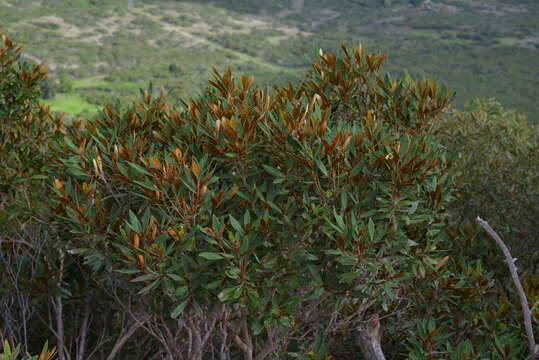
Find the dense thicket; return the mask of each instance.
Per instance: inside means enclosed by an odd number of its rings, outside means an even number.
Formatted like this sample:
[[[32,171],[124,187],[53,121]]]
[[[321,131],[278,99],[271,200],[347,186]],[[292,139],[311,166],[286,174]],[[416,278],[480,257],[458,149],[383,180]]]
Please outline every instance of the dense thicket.
[[[456,224],[465,224],[477,216],[487,219],[497,226],[499,232],[511,247],[523,270],[531,274],[537,273],[539,256],[539,168],[539,126],[528,123],[524,117],[515,112],[504,109],[501,104],[492,100],[473,100],[464,111],[454,111],[444,122],[442,141],[449,150],[460,155],[455,164],[461,174],[458,180],[454,213]],[[498,251],[493,246],[484,260],[491,268],[495,267],[494,254]],[[480,253],[487,255],[482,249]]]
[[[385,56],[343,46],[339,55],[321,53],[303,82],[273,89],[271,95],[254,86],[254,78],[243,76],[235,82],[230,70],[216,75],[202,97],[172,106],[166,96],[142,91],[141,100],[128,107],[106,106],[98,117],[66,125],[52,120],[44,108],[35,116],[16,116],[19,104],[4,99],[3,128],[13,131],[30,123],[40,135],[37,151],[22,152],[10,169],[28,161],[20,181],[24,186],[37,182],[30,192],[43,206],[13,201],[13,207],[25,214],[27,225],[17,224],[18,234],[6,231],[0,235],[3,268],[10,276],[2,278],[0,337],[23,344],[24,352],[36,352],[47,337],[58,347],[59,359],[165,358],[169,359],[360,358],[360,351],[366,357],[379,341],[387,357],[419,359],[524,358],[528,351],[510,287],[494,281],[495,255],[469,240],[478,231],[463,223],[478,211],[487,219],[496,209],[483,192],[475,193],[484,178],[465,177],[478,164],[466,155],[477,147],[471,119],[486,113],[482,135],[506,123],[506,117],[480,108],[467,113],[452,113],[444,120],[449,108],[449,93],[430,80],[417,81],[392,79],[379,73]],[[44,75],[40,67],[18,66],[17,52],[6,36],[1,54],[3,99],[9,98],[11,89],[23,88],[27,77],[37,73],[27,92],[27,108],[37,107],[37,90]],[[519,155],[531,156],[537,139],[523,121],[507,124],[511,137],[504,136],[501,143],[512,144]],[[527,185],[537,180],[537,168],[523,170],[515,161],[514,170],[528,174],[519,187],[529,196],[513,198],[516,205],[537,195]],[[37,138],[33,131],[11,138],[16,149]],[[531,302],[538,296],[532,285],[538,276],[531,271],[526,274]],[[8,165],[15,160],[3,151],[0,160]],[[471,211],[464,200],[478,199]]]
[[[39,103],[40,90],[46,77],[46,70],[40,65],[33,65],[20,61],[21,50],[6,35],[2,35],[0,46],[0,267],[0,340],[9,342],[13,346],[4,346],[4,354],[9,359],[39,352],[47,339],[59,346],[60,359],[83,359],[91,355],[101,359],[118,352],[127,337],[132,337],[133,328],[130,321],[113,307],[109,297],[105,297],[85,265],[76,257],[66,252],[58,241],[54,229],[47,224],[48,204],[51,190],[50,177],[52,159],[49,147],[55,138],[67,134],[61,116],[54,118],[49,114],[49,109]],[[131,352],[125,351],[125,357],[133,356]],[[43,349],[43,354],[52,355],[49,351]]]

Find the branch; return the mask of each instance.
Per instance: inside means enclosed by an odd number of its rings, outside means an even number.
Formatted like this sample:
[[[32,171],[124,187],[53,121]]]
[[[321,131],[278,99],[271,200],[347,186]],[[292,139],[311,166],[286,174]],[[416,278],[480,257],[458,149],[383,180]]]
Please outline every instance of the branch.
[[[134,321],[126,332],[124,332],[119,336],[110,353],[107,358],[107,360],[114,360],[114,358],[118,355],[122,348],[125,344],[132,336],[142,325],[142,322]]]
[[[269,357],[269,355],[275,352],[278,346],[277,342],[275,341],[277,336],[277,331],[276,327],[270,327],[268,330],[268,346],[261,350],[259,354],[256,356],[256,360],[263,360]]]
[[[83,319],[81,324],[79,348],[77,349],[76,358],[78,360],[84,360],[84,355],[86,351],[87,340],[90,320],[90,306],[89,301],[90,301],[87,297],[84,301]]]
[[[513,282],[517,290],[519,296],[523,314],[525,328],[529,346],[529,348],[533,356],[532,359],[536,359],[539,358],[539,346],[535,343],[532,323],[531,312],[528,303],[527,298],[519,278],[511,253],[505,244],[499,236],[491,227],[488,223],[479,217],[477,217],[475,221],[494,239],[502,251],[509,267]]]
[[[237,346],[244,352],[244,356],[245,360],[253,360],[253,347],[251,338],[247,327],[247,323],[245,319],[245,315],[242,315],[242,317],[234,335],[234,340]],[[244,339],[240,338],[239,332],[242,332]]]
[[[385,360],[385,357],[382,351],[380,340],[380,324],[378,314],[375,314],[366,324],[358,328],[359,334],[359,345],[361,349],[363,356],[366,360]]]

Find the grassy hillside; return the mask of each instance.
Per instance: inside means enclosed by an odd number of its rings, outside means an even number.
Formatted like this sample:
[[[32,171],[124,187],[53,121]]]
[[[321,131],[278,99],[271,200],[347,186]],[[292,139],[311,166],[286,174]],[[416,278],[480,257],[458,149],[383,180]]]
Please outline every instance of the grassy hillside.
[[[318,48],[335,52],[341,43],[363,42],[369,51],[386,51],[392,54],[387,63],[386,71],[400,72],[406,69],[414,76],[433,75],[458,93],[454,104],[460,106],[474,97],[497,97],[505,106],[520,109],[532,121],[539,122],[536,100],[539,96],[539,5],[537,1],[498,0],[443,0],[424,5],[421,1],[371,0],[341,0],[329,2],[320,0],[276,0],[271,2],[254,0],[200,0],[195,2],[150,0],[40,0],[22,3],[16,0],[0,0],[0,26],[25,47],[26,58],[47,63],[54,77],[67,76],[70,80],[69,86],[51,92],[54,96],[47,100],[55,110],[74,114],[84,111],[95,111],[98,106],[117,97],[127,100],[137,96],[138,88],[147,86],[150,81],[183,97],[196,95],[205,85],[212,65],[222,69],[229,64],[236,74],[244,73],[255,74],[258,84],[273,84],[297,79],[308,67],[311,57]]]

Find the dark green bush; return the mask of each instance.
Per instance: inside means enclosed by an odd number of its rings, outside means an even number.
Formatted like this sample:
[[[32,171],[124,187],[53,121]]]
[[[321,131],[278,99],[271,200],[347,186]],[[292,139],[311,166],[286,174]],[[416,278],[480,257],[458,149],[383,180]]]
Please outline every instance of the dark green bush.
[[[442,141],[449,151],[460,155],[455,164],[461,174],[457,183],[456,201],[452,204],[454,219],[458,225],[472,222],[478,216],[488,221],[496,229],[511,248],[521,270],[529,274],[537,273],[539,261],[539,202],[539,126],[530,124],[522,115],[505,109],[495,100],[474,100],[464,112],[455,111],[445,120]],[[498,251],[485,235],[480,237],[491,245],[479,251],[491,270],[497,268],[499,263]],[[505,265],[501,264],[503,273],[507,273]],[[476,239],[478,246],[485,241]]]
[[[75,248],[98,273],[108,273],[121,283],[125,278],[147,303],[146,314],[162,332],[205,334],[198,342],[185,344],[173,338],[149,332],[167,346],[170,357],[185,353],[192,359],[207,357],[214,345],[249,358],[279,357],[306,350],[315,333],[335,334],[353,329],[372,314],[409,314],[418,307],[412,289],[420,287],[429,274],[437,272],[444,262],[440,255],[451,174],[443,152],[432,136],[438,116],[446,109],[448,99],[430,82],[408,83],[377,75],[385,56],[367,54],[360,48],[344,49],[343,59],[320,53],[320,61],[313,63],[314,71],[297,87],[275,87],[272,96],[252,87],[254,79],[244,76],[235,83],[230,71],[216,76],[202,97],[172,109],[165,97],[145,92],[142,100],[125,112],[108,105],[97,119],[84,123],[59,142],[56,149],[55,222],[67,247]]]
[[[409,355],[411,359],[429,359],[446,353],[444,358],[455,359],[481,358],[486,355],[490,359],[526,358],[528,354],[520,304],[503,255],[492,239],[473,222],[477,216],[487,220],[500,233],[515,258],[534,319],[536,336],[539,325],[539,275],[537,271],[539,240],[537,231],[539,207],[538,199],[539,161],[536,156],[539,152],[538,127],[531,125],[514,111],[506,111],[496,100],[473,100],[465,111],[452,111],[444,121],[439,137],[450,153],[457,155],[454,165],[460,173],[455,182],[455,199],[450,206],[451,220],[447,229],[453,244],[448,267],[456,277],[449,276],[450,281],[458,283],[457,292],[449,292],[434,301],[438,306],[436,310],[418,322],[418,330],[410,334],[408,340],[412,349]]]
[[[41,233],[40,226],[35,224],[35,217],[44,207],[45,172],[49,162],[47,147],[54,134],[54,127],[60,125],[61,117],[53,119],[47,107],[41,106],[38,102],[41,84],[46,79],[46,72],[42,65],[32,65],[19,61],[21,50],[3,33],[0,40],[0,264],[0,342],[5,338],[15,342],[22,342],[25,352],[35,344],[31,336],[40,331],[41,326],[37,325],[29,329],[29,319],[37,307],[30,306],[33,296],[28,290],[33,288],[38,294],[40,286],[33,287],[38,276],[44,274],[39,257],[45,254],[35,249],[43,249],[44,243],[42,237],[33,235]],[[41,338],[37,343],[42,344]]]
[[[19,61],[21,50],[5,35],[1,35],[0,52],[0,204],[0,229],[5,230],[16,227],[10,222],[16,220],[21,224],[26,220],[21,218],[23,212],[39,205],[40,201],[35,198],[38,188],[42,188],[45,170],[48,163],[48,144],[54,133],[61,123],[61,116],[54,119],[50,114],[48,107],[39,104],[40,88],[47,76],[45,70],[42,65],[32,65],[28,63]],[[3,229],[5,225],[9,225],[7,229]]]
[[[135,330],[141,326],[134,324],[117,311],[114,299],[129,302],[129,292],[117,294],[118,290],[91,278],[89,270],[77,257],[67,252],[58,241],[53,228],[47,226],[44,220],[51,191],[49,181],[51,158],[49,146],[54,137],[66,133],[61,116],[54,118],[49,114],[48,108],[39,103],[40,90],[47,74],[42,65],[33,65],[20,61],[21,50],[4,34],[0,43],[0,342],[7,341],[12,344],[21,344],[21,348],[5,350],[0,358],[15,359],[19,350],[21,355],[38,352],[46,339],[54,339],[57,345],[60,360],[83,357],[93,352],[99,358],[107,358],[113,349],[120,350],[126,341],[136,337]],[[125,358],[138,358],[128,351],[125,351]],[[106,291],[109,295],[105,302],[102,294]],[[136,343],[145,343],[144,339],[136,339]],[[115,298],[110,297],[111,292],[116,294]]]

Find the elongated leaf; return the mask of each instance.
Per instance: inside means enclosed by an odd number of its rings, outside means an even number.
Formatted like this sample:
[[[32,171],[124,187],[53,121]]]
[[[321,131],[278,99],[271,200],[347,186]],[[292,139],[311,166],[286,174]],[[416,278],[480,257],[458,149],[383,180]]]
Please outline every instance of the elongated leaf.
[[[176,287],[174,294],[175,296],[179,298],[184,297],[185,293],[186,295],[188,291],[188,286],[181,286],[177,288]]]
[[[167,276],[176,281],[181,282],[185,282],[185,281],[184,277],[180,276],[176,274],[169,273],[168,275],[167,273]]]
[[[159,192],[160,190],[153,184],[149,181],[141,182],[143,181],[134,181],[134,183],[144,188],[152,191],[156,191]]]
[[[140,173],[150,176],[151,176],[151,173],[146,169],[134,163],[130,162],[128,162],[129,166],[137,172]]]
[[[142,230],[142,226],[137,217],[130,209],[129,211],[129,215],[130,221],[128,222],[126,222],[129,227],[138,234],[141,234]]]
[[[74,144],[70,138],[71,137],[65,136],[64,135],[64,140],[66,145],[72,150],[76,153],[80,152],[79,151],[79,148]]]
[[[318,168],[320,169],[324,176],[328,177],[328,171],[324,164],[323,163],[320,159],[316,158],[315,161],[317,165]]]
[[[285,177],[284,173],[283,173],[276,169],[270,166],[263,164],[262,166],[269,174],[279,178]]]
[[[140,272],[140,270],[134,269],[116,269],[113,271],[122,274],[127,274],[129,275],[134,274]]]
[[[207,252],[203,252],[198,255],[198,256],[208,260],[218,260],[223,259],[223,256],[217,253]]]
[[[369,218],[368,227],[368,232],[370,240],[372,241],[374,240],[375,230],[375,226],[373,221],[372,218]]]
[[[182,302],[174,308],[170,315],[173,318],[175,318],[179,316],[184,310],[188,303],[188,300],[186,300]]]
[[[244,214],[243,221],[245,227],[248,223],[249,225],[251,221],[250,217],[250,213],[249,210],[246,210]]]
[[[160,279],[157,279],[139,291],[138,294],[143,295],[147,293],[151,290],[155,288],[160,283]]]
[[[136,278],[131,280],[131,282],[144,282],[142,281],[152,280],[159,276],[157,275],[159,274],[150,273],[152,274],[145,274],[140,276]]]
[[[239,286],[235,286],[233,287],[227,288],[221,291],[218,295],[219,301],[224,302],[232,298],[237,298],[241,294]]]
[[[340,228],[340,229],[344,230],[345,228],[345,224],[342,216],[336,213],[335,207],[333,210],[335,218],[337,222],[337,224]]]
[[[243,229],[240,223],[231,215],[229,215],[229,219],[231,224],[234,229],[242,234],[244,233]]]

